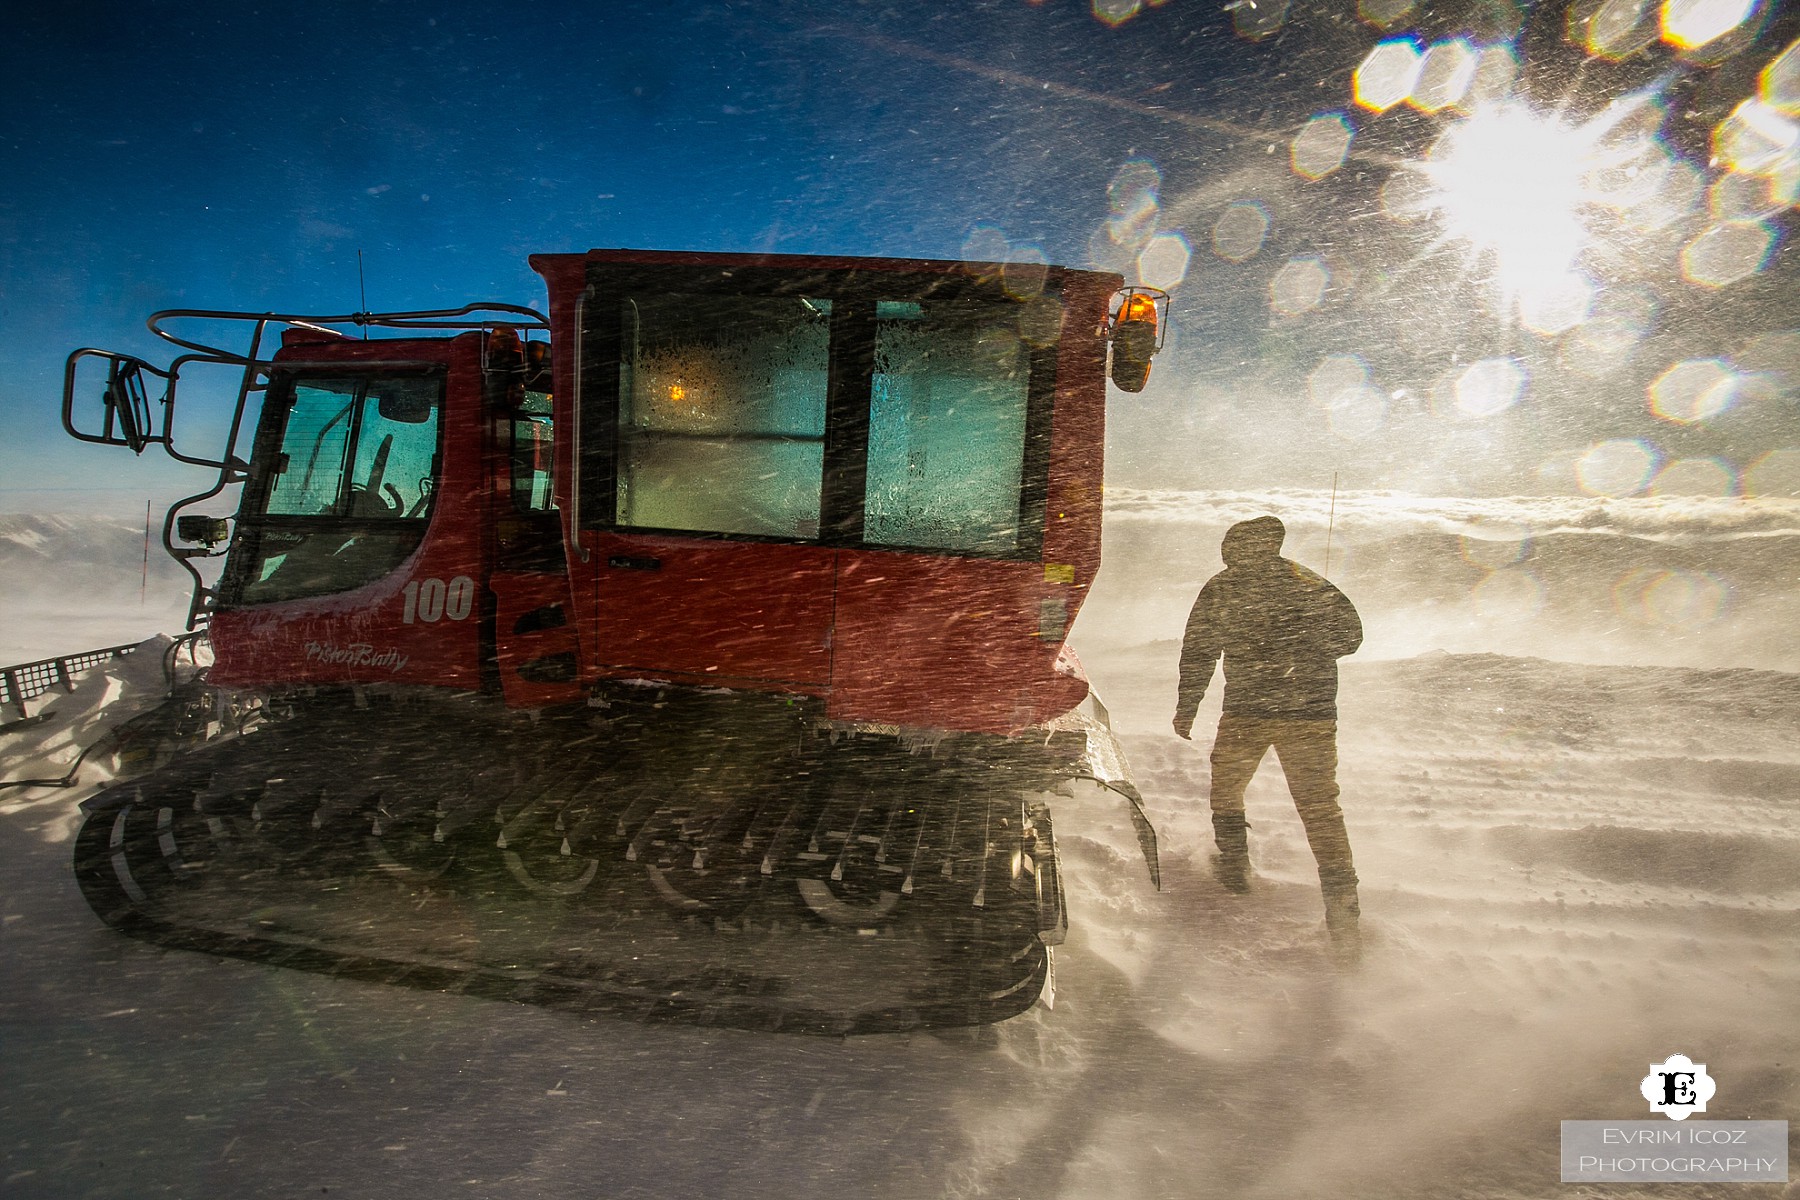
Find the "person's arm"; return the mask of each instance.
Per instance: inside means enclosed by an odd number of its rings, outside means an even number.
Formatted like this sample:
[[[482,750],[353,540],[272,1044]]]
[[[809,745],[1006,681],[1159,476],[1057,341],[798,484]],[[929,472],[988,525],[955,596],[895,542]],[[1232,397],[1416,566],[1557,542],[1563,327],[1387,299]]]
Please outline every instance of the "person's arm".
[[[1323,610],[1320,622],[1321,644],[1333,659],[1349,655],[1358,649],[1363,639],[1363,630],[1358,611],[1343,593],[1327,581],[1321,580],[1324,589],[1321,596]]]
[[[1190,613],[1185,630],[1180,664],[1177,706],[1173,723],[1174,731],[1184,739],[1190,737],[1192,725],[1223,648],[1218,612],[1220,593],[1215,578],[1202,589]]]

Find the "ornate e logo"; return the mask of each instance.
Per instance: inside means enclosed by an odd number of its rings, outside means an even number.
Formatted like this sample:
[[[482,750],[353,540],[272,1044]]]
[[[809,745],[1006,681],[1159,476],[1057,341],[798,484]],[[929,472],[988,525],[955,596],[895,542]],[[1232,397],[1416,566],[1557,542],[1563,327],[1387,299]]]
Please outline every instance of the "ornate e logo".
[[[1716,1083],[1707,1073],[1705,1064],[1696,1064],[1683,1054],[1671,1055],[1663,1064],[1650,1064],[1650,1074],[1640,1083],[1640,1092],[1653,1110],[1660,1112],[1675,1120],[1683,1120],[1693,1113],[1706,1111],[1706,1105],[1716,1092]]]

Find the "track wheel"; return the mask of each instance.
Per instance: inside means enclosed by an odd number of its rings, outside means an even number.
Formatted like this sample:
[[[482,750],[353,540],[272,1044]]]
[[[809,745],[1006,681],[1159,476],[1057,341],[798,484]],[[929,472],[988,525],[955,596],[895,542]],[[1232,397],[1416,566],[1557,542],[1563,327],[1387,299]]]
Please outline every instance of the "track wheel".
[[[534,894],[563,897],[578,895],[594,883],[599,874],[599,859],[577,852],[572,845],[565,821],[545,815],[538,819],[510,822],[498,842],[507,869],[518,882]]]
[[[126,834],[128,841],[142,848],[134,857],[134,867],[140,872],[153,872],[177,883],[197,883],[215,857],[214,833],[207,819],[195,809],[191,796],[171,796],[163,798],[172,802],[159,804],[152,798],[141,797],[128,813]]]
[[[808,910],[828,924],[867,929],[887,922],[902,905],[910,889],[911,869],[923,829],[923,812],[909,804],[869,802],[869,785],[864,779],[852,775],[848,796],[861,798],[847,819],[842,808],[837,813],[838,828],[824,831],[807,857],[817,862],[817,869],[794,880],[799,897]],[[825,825],[832,824],[830,809]]]
[[[375,862],[388,872],[418,879],[435,879],[445,874],[456,861],[456,846],[438,835],[441,806],[429,809],[416,807],[408,811],[392,812],[378,800],[370,817],[370,827],[365,839],[365,847]]]
[[[886,921],[903,900],[900,877],[880,871],[874,862],[859,861],[863,855],[851,854],[839,860],[826,877],[803,877],[796,880],[796,887],[802,901],[811,912],[830,924],[851,927],[870,927]]]
[[[133,806],[127,805],[89,813],[78,830],[75,841],[74,869],[80,889],[93,911],[106,923],[120,929],[128,929],[143,919],[139,907],[148,898],[130,869],[125,831]]]
[[[702,854],[676,846],[664,861],[646,866],[646,877],[656,895],[676,911],[730,920],[740,914],[754,899],[759,878],[734,856],[732,863],[708,867]]]

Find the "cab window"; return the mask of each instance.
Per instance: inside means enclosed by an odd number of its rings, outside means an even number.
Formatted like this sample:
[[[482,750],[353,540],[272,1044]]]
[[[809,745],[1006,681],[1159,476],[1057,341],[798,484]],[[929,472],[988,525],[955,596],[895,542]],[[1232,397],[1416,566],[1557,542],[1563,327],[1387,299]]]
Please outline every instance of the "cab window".
[[[649,293],[623,301],[624,346],[618,419],[617,523],[621,526],[810,539],[819,534],[830,332],[829,303],[796,298]]]
[[[436,492],[442,378],[345,376],[300,378],[272,393],[287,400],[274,426],[264,427],[257,473],[267,478],[259,502],[253,494],[239,522],[239,542],[228,570],[227,599],[242,603],[262,603],[349,590],[392,572],[420,544]]]

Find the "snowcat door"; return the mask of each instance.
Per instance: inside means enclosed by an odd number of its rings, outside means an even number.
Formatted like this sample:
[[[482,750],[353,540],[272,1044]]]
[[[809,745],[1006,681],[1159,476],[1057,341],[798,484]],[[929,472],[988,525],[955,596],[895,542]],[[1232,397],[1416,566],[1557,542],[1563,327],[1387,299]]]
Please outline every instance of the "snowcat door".
[[[579,652],[567,566],[562,553],[562,531],[552,485],[555,436],[554,407],[546,341],[521,343],[509,335],[495,334],[489,352],[492,436],[496,451],[492,459],[494,569],[488,582],[495,603],[495,660],[502,692],[509,707],[536,708],[580,701]]]
[[[211,627],[215,658],[212,679],[232,685],[377,683],[477,690],[481,686],[484,615],[480,582],[487,574],[478,522],[466,518],[479,494],[480,445],[465,433],[479,420],[479,339],[468,334],[458,339],[291,340],[278,355]]]
[[[822,536],[821,515],[827,507],[825,471],[827,414],[831,388],[831,305],[796,294],[744,294],[718,271],[624,266],[601,272],[584,303],[580,514],[592,610],[582,634],[594,630],[591,659],[602,675],[807,692],[825,690],[830,680],[835,551]]]

